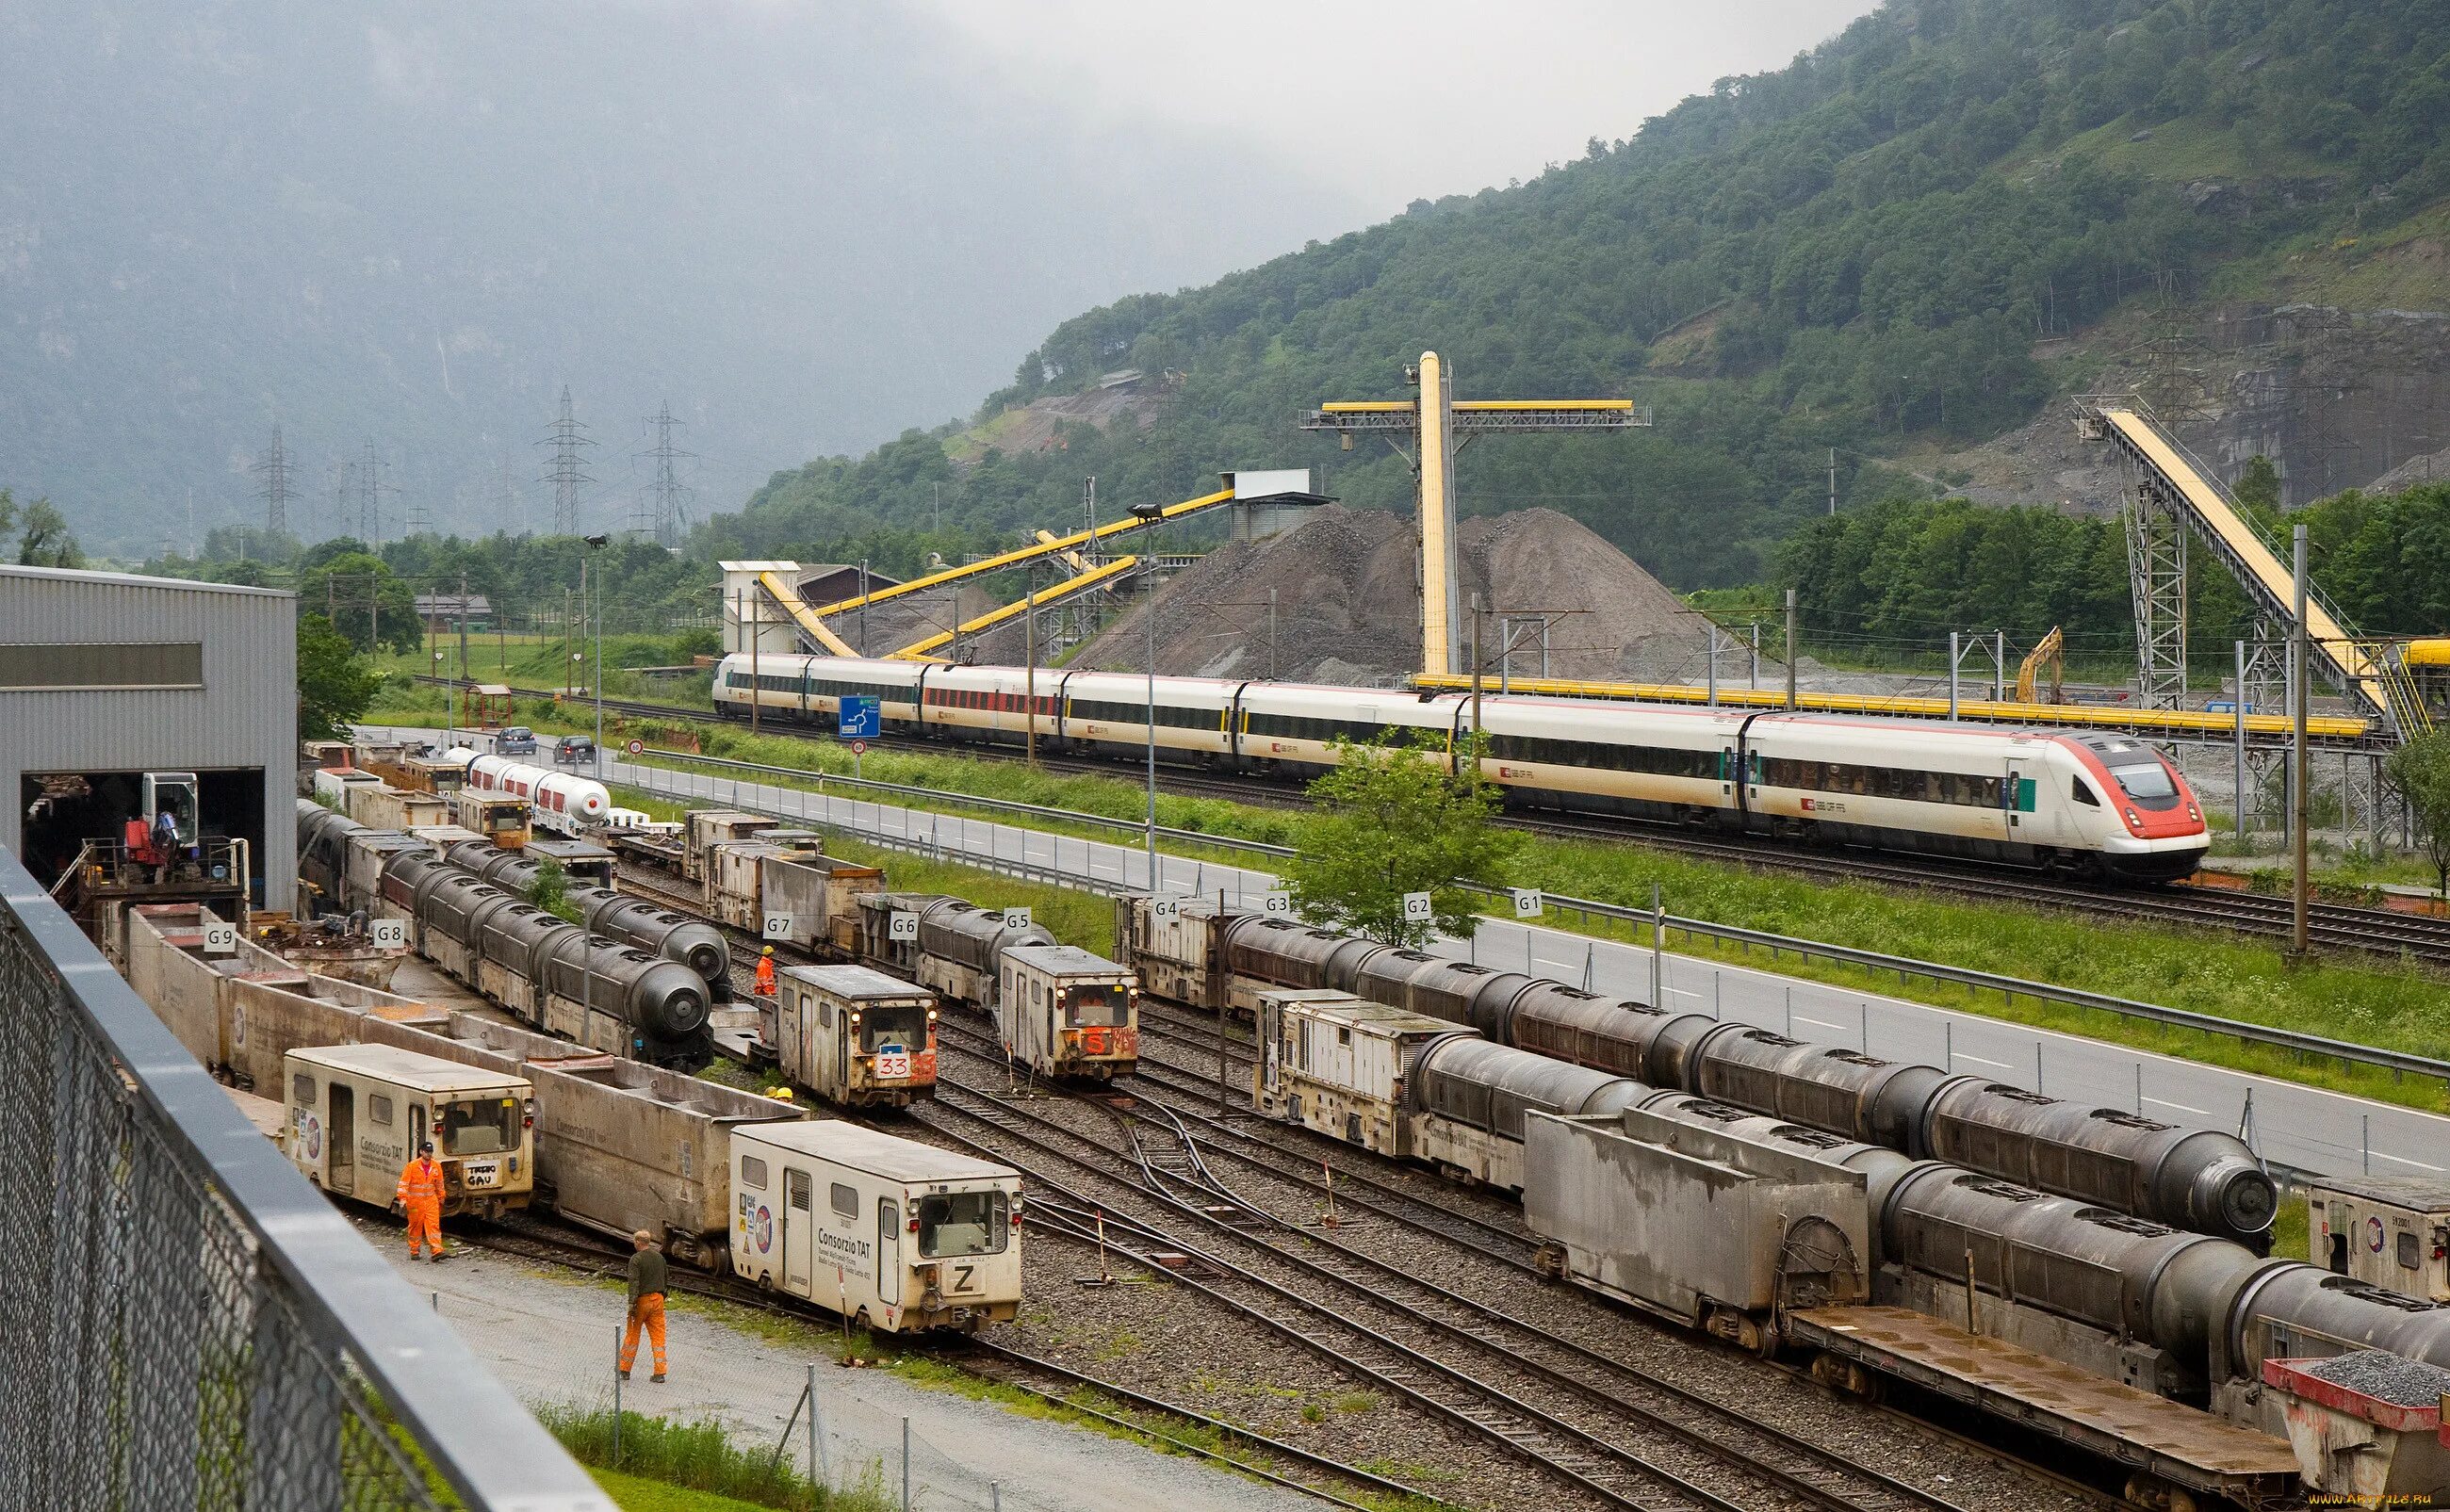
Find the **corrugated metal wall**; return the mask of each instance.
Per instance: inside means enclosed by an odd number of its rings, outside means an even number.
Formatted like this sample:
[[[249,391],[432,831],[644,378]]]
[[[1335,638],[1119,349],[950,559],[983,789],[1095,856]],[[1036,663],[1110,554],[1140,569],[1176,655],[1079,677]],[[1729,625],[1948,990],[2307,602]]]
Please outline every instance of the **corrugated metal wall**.
[[[24,816],[20,782],[26,772],[262,769],[265,833],[253,865],[263,881],[266,907],[292,908],[296,869],[293,812],[296,763],[295,594],[109,574],[0,567],[0,643],[202,642],[204,688],[0,691],[0,845],[18,850]]]

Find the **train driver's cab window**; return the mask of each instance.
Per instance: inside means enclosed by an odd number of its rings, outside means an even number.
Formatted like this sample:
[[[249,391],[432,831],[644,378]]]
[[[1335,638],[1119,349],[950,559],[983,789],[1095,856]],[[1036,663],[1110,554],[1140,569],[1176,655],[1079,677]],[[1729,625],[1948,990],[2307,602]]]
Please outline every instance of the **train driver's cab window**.
[[[926,1258],[961,1257],[1002,1252],[1009,1241],[1009,1207],[1007,1194],[1001,1191],[922,1195],[918,1201],[920,1253]]]
[[[1064,1009],[1064,1023],[1071,1027],[1114,1027],[1127,1023],[1128,988],[1118,983],[1080,983],[1062,989],[1060,995]]]
[[[316,1099],[317,1090],[315,1079],[307,1074],[301,1073],[293,1075],[293,1101],[301,1106],[312,1106]]]
[[[452,1156],[503,1153],[515,1148],[518,1109],[516,1098],[501,1097],[454,1102],[444,1105],[438,1113],[438,1126],[444,1152]]]
[[[741,1159],[740,1181],[743,1186],[760,1191],[767,1190],[769,1180],[768,1169],[765,1160],[756,1156],[744,1154]]]
[[[2420,1270],[2421,1265],[2419,1236],[2415,1232],[2403,1231],[2397,1235],[2396,1247],[2398,1263],[2401,1268],[2412,1270]]]
[[[2077,804],[2089,806],[2100,807],[2100,801],[2083,775],[2071,776],[2071,798]]]
[[[846,1218],[857,1218],[859,1212],[859,1201],[857,1192],[852,1186],[842,1183],[831,1183],[829,1193],[829,1205],[835,1212]]]
[[[391,1127],[395,1119],[394,1100],[389,1096],[378,1094],[368,1096],[368,1118],[373,1125]]]

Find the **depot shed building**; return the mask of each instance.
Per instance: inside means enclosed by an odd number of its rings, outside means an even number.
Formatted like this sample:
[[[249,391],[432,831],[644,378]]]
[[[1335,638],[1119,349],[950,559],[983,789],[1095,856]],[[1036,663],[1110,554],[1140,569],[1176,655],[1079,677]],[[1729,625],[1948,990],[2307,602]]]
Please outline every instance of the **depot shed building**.
[[[86,839],[121,839],[125,821],[140,812],[140,778],[147,771],[196,772],[202,834],[246,840],[257,906],[291,909],[295,884],[296,595],[289,591],[95,572],[0,566],[0,841],[48,884],[71,863]]]

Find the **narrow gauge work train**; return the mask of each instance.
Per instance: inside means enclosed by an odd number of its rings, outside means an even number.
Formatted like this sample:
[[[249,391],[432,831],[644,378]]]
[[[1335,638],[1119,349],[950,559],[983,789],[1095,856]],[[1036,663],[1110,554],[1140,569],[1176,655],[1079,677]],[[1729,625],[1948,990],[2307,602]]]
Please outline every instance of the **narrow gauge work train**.
[[[693,1072],[712,1058],[709,985],[697,972],[660,955],[590,932],[443,861],[431,843],[415,836],[364,828],[301,801],[300,814],[301,874],[317,893],[341,911],[405,920],[411,950],[535,1028],[610,1054]]]
[[[1044,927],[946,895],[875,892],[860,895],[856,941],[860,959],[989,1015],[1008,1056],[1039,1075],[1105,1080],[1134,1071],[1138,1062],[1138,979],[1129,969],[1081,949],[1059,945]]]
[[[821,957],[869,966],[991,1017],[1009,1055],[1040,1076],[1103,1080],[1131,1072],[1138,1059],[1138,978],[1127,968],[1085,951],[1060,946],[1043,927],[945,895],[887,892],[882,871],[824,855],[816,832],[783,828],[771,819],[734,810],[691,810],[684,821],[680,870],[701,882],[709,914],[749,933],[766,933]],[[769,1025],[767,1037],[778,1045],[789,1037]],[[924,1048],[930,1062],[936,1046],[931,1032]]]
[[[1644,706],[1495,694],[1478,700],[1484,774],[1521,806],[1620,813],[1832,844],[1866,845],[2157,882],[2190,875],[2209,846],[2200,804],[2177,768],[2142,742],[2117,737],[1754,710]],[[1151,742],[1150,679],[1126,674],[788,655],[731,655],[724,659],[711,689],[718,709],[829,726],[845,694],[875,696],[885,724],[946,740],[1019,745],[1034,727],[1048,748],[1131,755]],[[1157,677],[1153,742],[1167,761],[1302,777],[1332,765],[1334,738],[1367,741],[1408,731],[1449,752],[1475,727],[1470,695],[1292,685],[1245,680]]]
[[[2376,1348],[2450,1367],[2450,1305],[2426,1303],[2299,1261],[2268,1259],[2233,1240],[2174,1229],[1942,1161],[1922,1158],[1696,1095],[1492,1044],[1468,1028],[1332,991],[1262,992],[1253,1093],[1259,1111],[1392,1156],[1467,1172],[1520,1192],[1527,1224],[1565,1278],[1766,1353],[1780,1346],[1782,1307],[1872,1300],[1961,1324],[1972,1289],[1981,1331],[2107,1377],[2265,1428],[2252,1396],[2263,1361]],[[1778,1209],[1772,1216],[1725,1200],[1718,1219],[1772,1226],[1706,1245],[1688,1232],[1644,1232],[1645,1204],[1658,1186],[1630,1165],[1576,1150],[1567,1126],[1639,1135],[1647,1115],[1715,1131],[1862,1173],[1867,1180],[1849,1215]],[[1704,1252],[1733,1248],[1769,1263],[1777,1283],[1739,1308],[1689,1286]],[[1859,1224],[1868,1236],[1867,1252],[1831,1238]],[[1805,1243],[1795,1225],[1824,1218]]]
[[[2087,1107],[1979,1077],[1799,1041],[1760,1027],[1592,994],[1556,981],[1437,958],[1275,918],[1218,910],[1213,902],[1182,901],[1163,919],[1144,895],[1118,900],[1118,952],[1153,990],[1197,1007],[1226,1004],[1257,1017],[1259,995],[1274,988],[1325,989],[1472,1028],[1488,1045],[1534,1052],[1546,1076],[1567,1080],[1584,1069],[1711,1098],[1841,1135],[1935,1159],[2176,1227],[2262,1245],[2278,1213],[2277,1187],[2245,1142],[2221,1131],[2181,1128],[2114,1109]]]

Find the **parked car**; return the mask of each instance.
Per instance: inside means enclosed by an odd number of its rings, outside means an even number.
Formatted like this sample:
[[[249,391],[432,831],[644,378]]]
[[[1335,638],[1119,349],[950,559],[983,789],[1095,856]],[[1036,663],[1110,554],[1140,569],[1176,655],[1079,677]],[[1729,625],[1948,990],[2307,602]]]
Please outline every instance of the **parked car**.
[[[507,727],[498,732],[494,739],[494,748],[496,753],[507,755],[533,755],[538,752],[538,742],[533,730],[525,727]]]
[[[560,738],[556,743],[554,755],[556,766],[567,766],[578,764],[592,764],[595,755],[595,746],[593,738],[585,735],[569,735]]]

